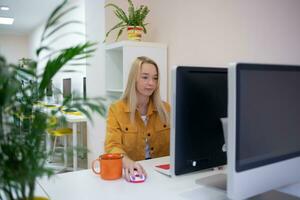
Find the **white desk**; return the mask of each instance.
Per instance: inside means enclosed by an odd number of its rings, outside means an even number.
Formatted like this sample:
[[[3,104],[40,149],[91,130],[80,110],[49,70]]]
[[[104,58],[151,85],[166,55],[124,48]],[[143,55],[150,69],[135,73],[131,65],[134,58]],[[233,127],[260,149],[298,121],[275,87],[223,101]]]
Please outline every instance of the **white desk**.
[[[77,157],[77,124],[83,122],[87,122],[87,120],[86,116],[82,115],[77,115],[67,114],[68,113],[64,114],[65,117],[67,122],[72,124],[72,132],[73,158],[73,170],[76,171],[77,169],[78,164]],[[50,142],[51,140],[49,135],[47,133],[47,139],[46,137],[47,143],[46,148],[49,153],[50,150],[50,146],[51,146]],[[44,107],[46,113],[47,112],[51,112],[51,108]],[[50,104],[57,107],[60,105],[54,104]]]
[[[185,200],[183,199],[222,200],[227,199],[225,191],[219,189],[197,184],[196,181],[204,177],[217,174],[224,173],[224,171],[210,171],[203,173],[194,173],[170,178],[154,170],[153,166],[169,162],[169,157],[163,157],[163,158],[147,160],[140,162],[148,173],[148,179],[143,183],[129,183],[122,179],[111,181],[102,180],[99,176],[95,175],[91,170],[85,170],[56,175],[49,180],[45,178],[38,181],[40,185],[51,199],[56,200],[63,200],[67,199],[78,200],[95,200],[99,199],[112,200],[131,200],[136,199],[149,200],[160,199]],[[286,189],[282,189],[300,197],[300,184],[298,184]]]
[[[63,200],[67,199],[78,200],[88,199],[89,200],[104,199],[108,200],[112,199],[116,200],[123,199],[141,199],[145,200],[164,199],[178,199],[180,200],[188,198],[197,199],[226,199],[226,194],[222,190],[207,188],[207,187],[196,184],[195,180],[206,176],[220,173],[220,171],[212,171],[205,173],[192,174],[171,178],[157,172],[152,167],[157,164],[168,163],[170,158],[165,157],[163,158],[142,161],[141,163],[148,173],[148,179],[143,183],[134,184],[126,182],[125,179],[121,179],[113,181],[104,181],[90,170],[85,170],[56,175],[49,180],[45,179],[40,180],[39,183],[53,200]]]

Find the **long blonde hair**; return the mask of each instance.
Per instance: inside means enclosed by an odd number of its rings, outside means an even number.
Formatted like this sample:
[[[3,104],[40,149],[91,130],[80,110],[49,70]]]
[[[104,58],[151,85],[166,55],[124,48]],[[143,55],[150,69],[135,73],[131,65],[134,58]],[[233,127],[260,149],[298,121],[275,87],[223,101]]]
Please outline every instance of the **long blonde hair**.
[[[130,119],[132,123],[135,121],[135,114],[137,106],[137,93],[136,84],[141,71],[142,64],[146,63],[154,65],[158,74],[158,79],[157,86],[150,98],[158,112],[159,116],[163,122],[169,124],[170,119],[169,114],[166,109],[161,99],[160,94],[160,76],[159,69],[156,63],[151,59],[147,57],[143,56],[136,58],[131,67],[129,74],[126,88],[124,93],[122,99],[126,101],[129,107],[130,113]]]

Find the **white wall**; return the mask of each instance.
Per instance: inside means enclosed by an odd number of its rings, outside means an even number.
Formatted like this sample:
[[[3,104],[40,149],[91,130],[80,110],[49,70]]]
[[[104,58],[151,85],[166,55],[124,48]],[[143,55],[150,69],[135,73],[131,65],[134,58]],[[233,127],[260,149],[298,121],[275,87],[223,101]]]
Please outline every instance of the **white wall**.
[[[86,68],[87,82],[87,95],[90,97],[97,97],[105,95],[105,85],[104,48],[104,44],[101,42],[104,40],[105,32],[104,4],[104,0],[86,0],[86,32],[88,40],[93,41],[99,42],[97,51],[92,58],[87,61],[90,65]],[[88,149],[89,147],[88,161],[89,167],[92,160],[96,158],[103,153],[104,149],[105,127],[105,118],[99,116],[95,114],[93,116],[93,123],[88,123]]]
[[[146,38],[151,41],[166,42],[169,46],[169,58],[168,56],[169,69],[174,65],[180,64],[210,66],[225,66],[229,63],[234,61],[255,62],[285,63],[290,64],[300,64],[300,48],[299,44],[300,40],[300,11],[300,1],[294,0],[288,0],[284,1],[276,0],[262,0],[243,1],[229,0],[225,1],[213,0],[191,0],[187,1],[175,0],[162,1],[156,0],[144,1],[151,8],[151,15],[149,15],[150,31]]]
[[[168,60],[169,70],[175,65],[183,64],[188,65],[213,66],[225,66],[229,63],[235,61],[283,63],[292,64],[300,64],[300,11],[300,1],[296,0],[256,0],[248,1],[228,0],[224,1],[216,0],[191,0],[187,1],[179,0],[153,0],[149,1],[145,0],[136,0],[135,2],[139,4],[145,4],[149,6],[150,12],[146,22],[150,23],[148,26],[148,33],[143,40],[148,41],[168,43]],[[107,18],[107,27],[111,27],[115,21],[115,17],[111,19]],[[127,9],[127,4],[118,0],[112,2],[119,3],[123,8]],[[170,90],[170,72],[169,74],[169,92]]]
[[[172,6],[170,6],[170,1],[162,1],[155,0],[147,2],[152,12],[149,19],[152,29],[148,37],[152,40],[157,41],[167,41],[170,46],[169,63],[172,65],[180,63],[185,64],[220,65],[225,65],[230,62],[240,60],[245,61],[287,63],[300,64],[300,58],[298,53],[300,49],[299,42],[300,25],[299,16],[300,1],[294,0],[289,0],[285,1],[275,0],[262,0],[243,1],[229,0],[225,1],[211,0],[192,0],[185,2],[178,0],[172,1]]]
[[[4,56],[6,59],[8,63],[17,64],[18,64],[19,59],[24,58],[28,58],[29,56],[29,49],[28,51],[29,44],[28,37],[29,36],[25,35],[0,34],[0,54]]]
[[[62,80],[65,78],[72,78],[72,90],[77,92],[82,95],[83,93],[83,79],[86,75],[86,66],[64,66],[56,75],[53,79],[53,83],[55,87],[60,89],[62,92]],[[85,35],[85,0],[70,0],[71,5],[75,5],[79,7],[72,11],[65,16],[62,20],[77,20],[82,22],[84,24],[74,24],[65,26],[57,35],[69,32],[80,32]],[[86,41],[86,37],[73,34],[74,35],[69,35],[58,41],[51,46],[55,49],[60,49],[64,48],[81,43],[83,43]],[[32,58],[35,57],[35,53],[36,49],[40,46],[40,41],[41,37],[45,24],[43,23],[34,30],[30,36],[30,45],[29,45]],[[40,72],[42,72],[46,62],[41,62],[42,64],[38,66]],[[65,72],[70,70],[76,70],[76,72]],[[85,61],[81,61],[81,63],[85,63]]]

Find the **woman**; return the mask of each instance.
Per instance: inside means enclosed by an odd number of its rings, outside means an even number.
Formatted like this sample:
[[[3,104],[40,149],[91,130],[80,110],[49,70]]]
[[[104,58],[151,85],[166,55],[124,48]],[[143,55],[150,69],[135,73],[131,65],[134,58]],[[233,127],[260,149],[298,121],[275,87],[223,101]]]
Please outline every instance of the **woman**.
[[[110,106],[107,121],[107,130],[105,144],[105,151],[108,153],[120,153],[124,155],[123,160],[123,166],[126,180],[130,181],[130,176],[133,176],[135,169],[140,176],[142,174],[146,176],[146,173],[140,164],[134,161],[160,157],[169,155],[169,150],[170,132],[169,121],[170,107],[168,103],[162,101],[160,97],[159,84],[159,70],[157,64],[152,60],[146,57],[138,57],[133,63],[129,75],[126,89],[122,98],[118,101]]]

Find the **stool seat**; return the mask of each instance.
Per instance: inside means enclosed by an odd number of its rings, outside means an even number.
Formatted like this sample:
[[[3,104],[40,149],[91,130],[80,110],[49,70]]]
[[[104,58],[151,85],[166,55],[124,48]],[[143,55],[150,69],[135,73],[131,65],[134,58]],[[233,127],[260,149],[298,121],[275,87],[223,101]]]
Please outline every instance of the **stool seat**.
[[[58,136],[58,137],[66,135],[68,135],[72,134],[73,131],[72,128],[60,128],[56,129],[53,130],[49,129],[48,128],[47,132],[52,135],[54,136]]]

